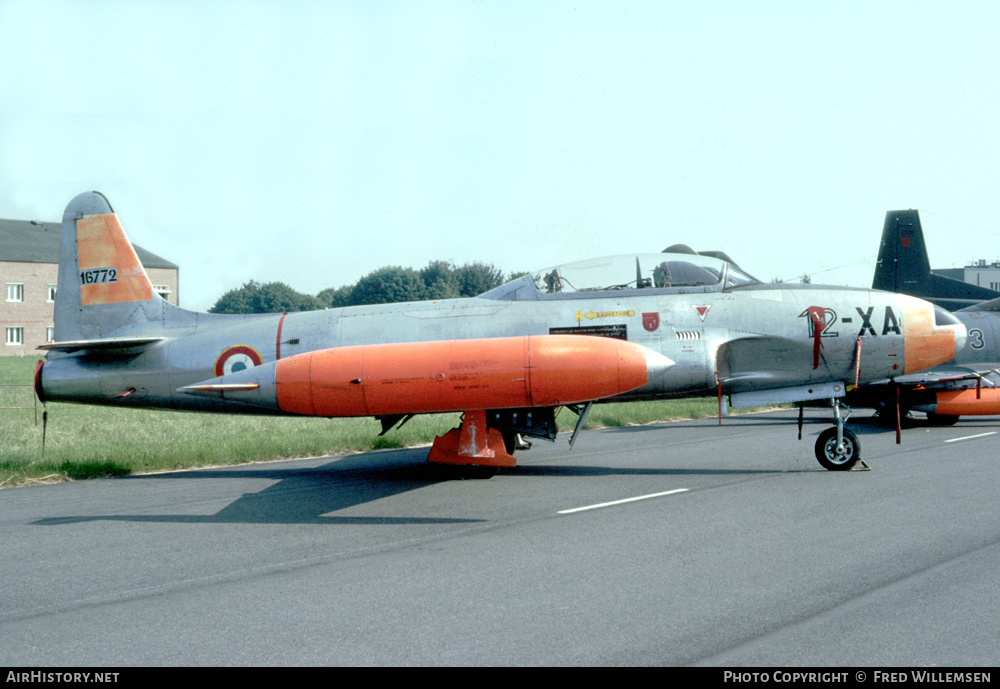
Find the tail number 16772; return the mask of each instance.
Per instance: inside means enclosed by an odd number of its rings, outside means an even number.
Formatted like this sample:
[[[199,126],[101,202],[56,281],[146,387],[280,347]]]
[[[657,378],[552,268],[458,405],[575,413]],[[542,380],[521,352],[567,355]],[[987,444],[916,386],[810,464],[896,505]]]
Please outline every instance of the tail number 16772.
[[[82,284],[86,285],[91,284],[114,283],[118,281],[118,274],[116,268],[96,268],[81,271],[80,275]]]

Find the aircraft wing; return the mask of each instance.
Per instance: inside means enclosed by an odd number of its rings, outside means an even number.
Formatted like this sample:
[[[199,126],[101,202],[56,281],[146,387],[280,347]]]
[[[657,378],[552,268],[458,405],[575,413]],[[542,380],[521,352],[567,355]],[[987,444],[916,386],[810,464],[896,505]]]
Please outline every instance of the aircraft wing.
[[[943,384],[961,380],[973,380],[984,378],[990,374],[1000,374],[1000,362],[984,362],[964,365],[951,364],[937,366],[917,373],[900,376],[892,380],[887,379],[871,383],[872,386],[886,385],[892,382],[906,386],[917,386],[932,387],[939,384]]]
[[[1000,364],[993,362],[985,362],[966,365],[943,365],[915,374],[901,377],[896,381],[901,384],[895,389],[905,391],[904,404],[908,409],[926,413],[931,424],[952,424],[961,416],[979,416],[1000,414],[1000,388],[997,381],[1000,376]],[[870,394],[874,390],[870,389],[864,394]],[[886,384],[883,389],[890,389]]]
[[[995,312],[1000,311],[1000,298],[985,301],[960,309],[960,312]]]

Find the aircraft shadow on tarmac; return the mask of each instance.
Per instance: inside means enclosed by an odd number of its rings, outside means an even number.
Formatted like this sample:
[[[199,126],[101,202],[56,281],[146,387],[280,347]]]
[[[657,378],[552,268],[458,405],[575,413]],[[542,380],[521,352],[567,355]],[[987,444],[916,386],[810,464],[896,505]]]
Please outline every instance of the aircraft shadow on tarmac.
[[[292,468],[275,464],[260,464],[243,467],[207,469],[166,474],[135,475],[110,480],[152,482],[200,479],[263,479],[277,482],[260,491],[242,494],[220,511],[211,515],[125,514],[44,518],[33,523],[39,525],[55,525],[93,521],[163,522],[200,524],[213,523],[308,524],[429,524],[474,523],[482,520],[453,518],[380,516],[338,516],[331,513],[415,490],[449,480],[425,462],[426,449],[361,454],[343,458],[318,467]],[[220,499],[225,499],[224,489],[219,491]]]
[[[51,526],[96,521],[205,524],[209,523],[320,524],[340,525],[349,524],[467,524],[484,522],[486,519],[424,516],[353,516],[330,514],[430,486],[457,480],[449,468],[426,463],[426,448],[364,453],[341,458],[320,466],[304,468],[275,464],[259,464],[242,467],[206,469],[173,473],[129,476],[106,480],[152,482],[200,479],[263,479],[277,482],[260,491],[242,494],[217,513],[210,515],[172,514],[117,514],[42,518],[32,523]],[[616,475],[739,475],[789,473],[785,470],[690,468],[568,465],[564,464],[521,464],[501,471],[500,477],[594,477]],[[225,492],[220,489],[220,499],[224,499]]]
[[[793,410],[723,417],[720,429],[756,427],[797,426],[797,412]],[[882,418],[873,411],[864,409],[852,414],[845,426],[858,435],[875,435],[895,432],[895,420]],[[641,426],[605,427],[604,432],[632,433],[636,432],[661,431],[666,427],[677,429],[684,428],[707,427],[718,423],[717,417],[702,417],[704,418],[650,424]],[[813,410],[808,411],[803,424],[803,440],[812,435],[816,435],[832,425],[832,418],[828,412]],[[1000,427],[1000,416],[962,416],[959,423],[963,426],[982,428]],[[933,429],[942,427],[929,421],[921,414],[904,417],[901,422],[905,443],[905,432],[909,429]]]
[[[110,480],[119,481],[162,481],[204,479],[263,479],[277,482],[262,491],[242,494],[220,511],[212,515],[122,514],[46,518],[35,521],[35,525],[59,525],[95,521],[188,523],[331,524],[447,524],[480,523],[484,519],[423,516],[347,516],[332,513],[456,479],[448,468],[426,463],[426,447],[366,453],[340,458],[320,466],[303,468],[279,464],[259,464],[242,467],[208,469],[174,473],[129,476]],[[798,470],[683,468],[666,466],[662,468],[632,467],[616,459],[613,465],[601,466],[553,462],[533,464],[523,463],[501,471],[500,477],[592,477],[618,475],[682,476],[687,475],[737,475],[794,473]],[[798,415],[793,412],[723,418],[723,428],[784,425],[795,427]],[[873,415],[851,417],[850,428],[857,434],[885,434],[894,432],[893,426]],[[1000,417],[962,417],[961,423],[977,429],[1000,427]],[[663,429],[663,424],[602,429],[603,433],[639,433]],[[824,417],[807,417],[803,432],[803,441],[826,425]],[[904,441],[907,429],[935,428],[921,417],[903,419]],[[706,419],[670,423],[671,427],[706,426]]]

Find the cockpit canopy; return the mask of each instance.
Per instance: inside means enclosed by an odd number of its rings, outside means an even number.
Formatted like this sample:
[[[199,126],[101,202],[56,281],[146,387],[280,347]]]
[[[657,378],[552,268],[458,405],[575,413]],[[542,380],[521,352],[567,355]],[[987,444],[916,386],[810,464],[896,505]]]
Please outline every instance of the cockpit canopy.
[[[547,268],[524,276],[480,296],[485,298],[520,301],[546,299],[570,299],[597,296],[596,293],[641,290],[656,290],[661,293],[685,293],[718,292],[739,286],[760,284],[758,280],[744,272],[734,264],[719,257],[693,253],[665,253],[630,254],[573,262]]]
[[[719,291],[731,287],[759,282],[732,264],[719,258],[694,254],[661,254],[625,255],[577,262],[544,269],[533,274],[534,285],[541,294],[558,294],[652,288],[682,291]]]

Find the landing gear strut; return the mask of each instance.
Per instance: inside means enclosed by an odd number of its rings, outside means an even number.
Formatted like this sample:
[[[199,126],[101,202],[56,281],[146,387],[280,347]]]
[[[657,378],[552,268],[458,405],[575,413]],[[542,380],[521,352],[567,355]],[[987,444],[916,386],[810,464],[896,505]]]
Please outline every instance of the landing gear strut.
[[[428,462],[453,468],[456,476],[460,478],[475,479],[490,478],[502,467],[513,467],[517,461],[507,452],[502,435],[498,430],[489,428],[485,410],[471,410],[465,412],[461,426],[435,439],[428,457]]]
[[[860,452],[860,443],[856,435],[851,431],[844,428],[844,424],[850,415],[850,409],[840,403],[838,399],[833,399],[830,404],[833,408],[836,426],[825,430],[819,435],[815,447],[815,453],[819,462],[825,469],[833,471],[844,471],[851,470],[860,460],[864,467],[868,468],[861,459]],[[847,414],[841,417],[841,406],[846,410]]]

